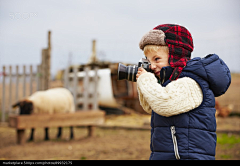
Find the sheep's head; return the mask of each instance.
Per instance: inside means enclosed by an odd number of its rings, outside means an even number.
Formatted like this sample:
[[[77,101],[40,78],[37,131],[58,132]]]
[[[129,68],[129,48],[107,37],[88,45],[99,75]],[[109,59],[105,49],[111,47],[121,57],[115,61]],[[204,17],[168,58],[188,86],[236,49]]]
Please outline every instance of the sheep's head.
[[[26,99],[24,100],[23,100],[11,106],[14,108],[18,106],[19,108],[20,106],[20,115],[23,114],[31,114],[33,110],[33,105],[32,101],[30,101]]]

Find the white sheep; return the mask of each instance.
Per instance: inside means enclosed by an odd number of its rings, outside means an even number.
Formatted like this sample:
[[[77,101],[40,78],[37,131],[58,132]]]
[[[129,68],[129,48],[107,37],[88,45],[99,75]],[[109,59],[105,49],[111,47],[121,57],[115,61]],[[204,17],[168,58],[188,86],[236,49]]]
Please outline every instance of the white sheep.
[[[68,89],[62,88],[55,88],[44,91],[38,91],[32,94],[32,95],[25,99],[20,101],[11,107],[15,107],[19,106],[20,108],[20,115],[25,114],[44,114],[65,113],[74,113],[75,111],[74,99],[71,93]],[[61,137],[62,129],[60,126],[58,129],[57,139]],[[45,128],[45,140],[49,140],[48,132],[48,128]],[[34,129],[32,128],[30,137],[28,141],[33,141],[33,139]],[[71,125],[70,130],[71,130],[70,134],[70,138],[73,139],[73,128]]]

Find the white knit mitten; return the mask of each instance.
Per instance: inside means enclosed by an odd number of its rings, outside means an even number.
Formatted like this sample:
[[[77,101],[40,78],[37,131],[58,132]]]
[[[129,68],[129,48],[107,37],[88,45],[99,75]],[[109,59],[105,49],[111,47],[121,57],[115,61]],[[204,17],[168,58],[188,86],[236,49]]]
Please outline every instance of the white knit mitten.
[[[151,113],[151,109],[158,114],[167,117],[187,112],[197,107],[202,103],[203,97],[202,91],[200,87],[196,82],[196,81],[191,78],[187,77],[180,78],[170,83],[165,87],[163,87],[157,83],[157,79],[155,77],[153,73],[147,73],[141,74],[137,81],[140,104],[147,113]]]

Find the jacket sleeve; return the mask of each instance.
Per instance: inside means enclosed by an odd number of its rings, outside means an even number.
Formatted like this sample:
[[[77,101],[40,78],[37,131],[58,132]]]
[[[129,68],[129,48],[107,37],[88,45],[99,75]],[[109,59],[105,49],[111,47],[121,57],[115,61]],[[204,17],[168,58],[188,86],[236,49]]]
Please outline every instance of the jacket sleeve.
[[[151,109],[158,114],[167,117],[187,112],[197,107],[201,104],[203,100],[203,96],[202,91],[200,87],[196,82],[196,81],[188,77],[183,77],[169,83],[166,87],[162,87],[161,85],[157,83],[157,79],[155,77],[153,73],[147,73],[141,74],[137,81],[138,91],[139,96],[140,104],[147,113],[151,113]]]
[[[138,85],[137,87],[139,98],[140,104],[142,107],[147,113],[151,114],[152,110],[150,106],[143,96],[143,93],[142,93],[140,88],[139,87]]]

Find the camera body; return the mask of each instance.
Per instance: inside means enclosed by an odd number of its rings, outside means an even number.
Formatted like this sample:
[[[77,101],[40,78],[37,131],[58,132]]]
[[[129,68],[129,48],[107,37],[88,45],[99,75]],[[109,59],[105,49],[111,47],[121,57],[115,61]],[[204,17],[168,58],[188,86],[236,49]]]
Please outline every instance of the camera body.
[[[151,63],[150,65],[150,62],[146,59],[143,58],[139,60],[138,65],[137,67],[136,65],[130,66],[126,66],[120,63],[119,62],[118,69],[118,80],[123,80],[125,79],[129,81],[136,82],[136,75],[138,71],[139,66],[140,67],[142,67],[148,72],[152,72],[151,68],[150,67]]]

